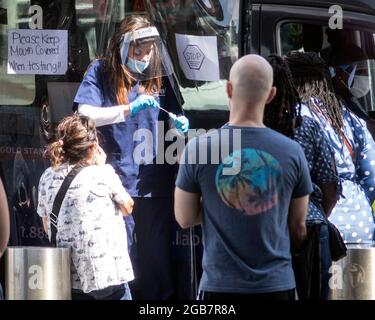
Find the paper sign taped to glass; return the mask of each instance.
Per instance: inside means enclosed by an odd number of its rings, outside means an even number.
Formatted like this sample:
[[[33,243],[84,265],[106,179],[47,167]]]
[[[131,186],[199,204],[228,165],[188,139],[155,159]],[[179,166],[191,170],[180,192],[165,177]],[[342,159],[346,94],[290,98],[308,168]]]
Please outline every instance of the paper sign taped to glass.
[[[33,74],[56,75],[62,75],[66,73],[68,65],[68,37],[67,30],[50,30],[44,29],[40,30],[20,29],[12,29],[8,31],[8,74]]]
[[[220,80],[219,64],[217,44],[217,36],[196,36],[180,34],[176,34],[176,45],[180,66],[186,78],[190,80],[203,81],[216,81]]]

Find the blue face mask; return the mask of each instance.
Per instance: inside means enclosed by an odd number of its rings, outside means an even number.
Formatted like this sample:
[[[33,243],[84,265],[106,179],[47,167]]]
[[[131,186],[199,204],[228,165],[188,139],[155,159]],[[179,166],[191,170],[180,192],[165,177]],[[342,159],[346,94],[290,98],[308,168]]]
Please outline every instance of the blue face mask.
[[[128,57],[127,63],[126,65],[131,72],[136,73],[143,73],[145,69],[149,66],[150,61],[145,62],[137,60],[132,59]]]

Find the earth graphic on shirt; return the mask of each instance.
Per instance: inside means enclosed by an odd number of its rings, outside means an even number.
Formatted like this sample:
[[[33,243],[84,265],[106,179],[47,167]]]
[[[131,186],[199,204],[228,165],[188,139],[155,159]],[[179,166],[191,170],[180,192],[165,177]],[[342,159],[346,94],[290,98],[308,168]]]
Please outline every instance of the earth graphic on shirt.
[[[282,170],[280,164],[274,157],[267,153],[256,149],[242,149],[233,153],[226,158],[219,166],[216,173],[216,188],[221,198],[226,205],[242,212],[247,215],[254,215],[263,213],[273,208],[279,202],[279,194],[281,187]],[[237,172],[228,170],[231,168],[238,168]]]

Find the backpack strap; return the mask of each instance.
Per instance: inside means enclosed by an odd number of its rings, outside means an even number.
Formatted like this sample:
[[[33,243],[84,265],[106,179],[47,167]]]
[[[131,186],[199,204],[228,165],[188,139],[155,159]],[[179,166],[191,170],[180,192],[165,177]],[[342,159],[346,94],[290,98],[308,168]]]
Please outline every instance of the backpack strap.
[[[57,193],[53,203],[52,211],[50,214],[51,241],[51,243],[55,248],[56,246],[56,242],[57,228],[59,212],[63,201],[69,187],[76,176],[85,166],[81,164],[74,166],[65,178],[60,188]]]

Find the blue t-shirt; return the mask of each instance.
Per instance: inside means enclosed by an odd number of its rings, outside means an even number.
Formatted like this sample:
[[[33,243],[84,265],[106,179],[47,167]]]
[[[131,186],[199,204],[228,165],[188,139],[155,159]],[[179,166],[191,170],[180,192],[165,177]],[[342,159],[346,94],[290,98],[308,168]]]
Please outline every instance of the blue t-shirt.
[[[165,164],[156,164],[156,158],[164,159],[163,154],[160,158],[159,152],[163,153],[166,148],[164,136],[169,128],[167,115],[159,110],[154,108],[141,111],[133,117],[127,117],[125,122],[98,127],[98,130],[101,134],[102,139],[101,143],[107,155],[107,162],[112,165],[121,179],[124,186],[132,197],[169,197],[173,195],[176,166]],[[96,60],[89,68],[79,88],[74,101],[77,104],[87,104],[98,107],[110,107],[118,104],[105,67],[104,61]],[[179,115],[182,111],[168,79],[163,78],[163,86],[160,94],[156,99],[162,108]],[[147,162],[141,164],[134,161],[133,154],[137,146],[147,146],[146,151],[152,157],[144,156]],[[140,83],[136,83],[128,98],[130,103],[137,98]],[[139,132],[138,138],[134,140],[134,133]],[[145,135],[145,129],[153,135]]]
[[[254,294],[290,290],[296,286],[291,262],[290,243],[288,224],[288,212],[291,199],[309,195],[313,190],[306,160],[301,147],[295,142],[268,128],[235,127],[226,125],[217,131],[192,139],[185,148],[176,183],[179,188],[188,192],[202,194],[203,218],[202,224],[203,240],[203,273],[200,285],[201,291]],[[191,162],[200,158],[200,154],[206,150],[207,144],[207,164],[192,164]],[[216,164],[214,157],[221,154]],[[225,152],[229,145],[229,152]]]

